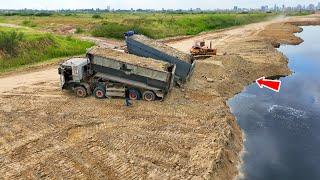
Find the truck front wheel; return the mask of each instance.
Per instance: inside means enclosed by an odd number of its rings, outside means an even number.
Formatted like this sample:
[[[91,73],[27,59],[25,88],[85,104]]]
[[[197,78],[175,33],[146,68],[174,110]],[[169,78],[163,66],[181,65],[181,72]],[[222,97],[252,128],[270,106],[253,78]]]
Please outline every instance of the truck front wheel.
[[[101,87],[97,87],[96,89],[95,87],[94,94],[97,99],[101,99],[105,98],[106,94],[106,91]]]
[[[87,92],[85,88],[81,86],[77,86],[79,87],[74,88],[74,91],[77,96],[81,98],[85,98],[87,96]]]
[[[143,94],[143,99],[147,101],[154,101],[156,98],[156,96],[154,92],[150,91],[145,91]]]

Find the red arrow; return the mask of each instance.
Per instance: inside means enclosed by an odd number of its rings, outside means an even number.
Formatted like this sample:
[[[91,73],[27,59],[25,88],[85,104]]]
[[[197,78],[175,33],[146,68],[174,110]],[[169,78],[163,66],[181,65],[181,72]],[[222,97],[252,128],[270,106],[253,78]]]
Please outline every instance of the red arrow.
[[[281,87],[281,81],[277,80],[269,80],[264,78],[266,77],[264,77],[257,79],[256,82],[259,86],[261,88],[265,87],[274,91],[279,92]]]

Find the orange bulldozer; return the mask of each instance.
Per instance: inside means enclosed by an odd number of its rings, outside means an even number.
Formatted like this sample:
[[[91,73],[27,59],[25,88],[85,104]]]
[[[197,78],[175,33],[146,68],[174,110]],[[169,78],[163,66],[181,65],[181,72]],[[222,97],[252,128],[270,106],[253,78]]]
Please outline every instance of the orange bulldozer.
[[[212,46],[212,42],[210,42],[210,46],[208,48],[205,44],[205,41],[196,41],[195,43],[190,50],[190,52],[195,59],[204,59],[209,58],[215,55],[217,55],[217,49],[213,49]]]

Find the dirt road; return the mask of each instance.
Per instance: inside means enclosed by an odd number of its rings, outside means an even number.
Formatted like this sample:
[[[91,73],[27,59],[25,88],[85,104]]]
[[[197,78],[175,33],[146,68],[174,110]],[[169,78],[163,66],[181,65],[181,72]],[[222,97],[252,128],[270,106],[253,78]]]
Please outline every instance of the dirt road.
[[[59,77],[57,73],[57,69],[54,67],[51,68],[46,70],[43,70],[38,72],[24,73],[17,75],[12,75],[8,77],[0,78],[0,85],[1,83],[0,90],[0,94],[5,94],[3,93],[9,92],[16,88],[23,86],[30,86],[41,82],[45,82],[58,81],[56,80],[60,78]]]
[[[227,100],[257,78],[263,76],[285,75],[290,73],[287,64],[286,58],[272,46],[277,42],[288,42],[293,43],[299,40],[291,34],[300,29],[282,21],[290,21],[286,19],[255,24],[216,33],[208,33],[194,38],[170,43],[176,48],[186,51],[195,39],[216,40],[214,45],[229,54],[197,62],[194,74],[184,89],[174,89],[167,99],[163,102],[134,102],[133,107],[126,108],[122,99],[97,100],[92,97],[84,99],[76,98],[71,93],[59,91],[59,82],[56,67],[51,68],[41,71],[0,78],[0,177],[7,179],[45,178],[52,179],[72,178],[83,179],[232,179],[238,172],[236,167],[239,162],[239,154],[242,148],[242,139],[240,130],[226,103]],[[319,17],[290,19],[291,23],[295,22],[320,24]],[[276,36],[282,33],[281,40]]]
[[[1,23],[0,22],[0,27],[16,28],[18,28],[31,29],[29,27],[17,25],[15,24]]]

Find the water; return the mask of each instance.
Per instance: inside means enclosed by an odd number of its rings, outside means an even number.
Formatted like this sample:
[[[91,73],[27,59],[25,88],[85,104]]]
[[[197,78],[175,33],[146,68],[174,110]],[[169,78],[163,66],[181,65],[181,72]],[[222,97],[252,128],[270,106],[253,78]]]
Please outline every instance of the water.
[[[281,79],[282,83],[282,88],[280,93],[273,92],[267,89],[261,89],[255,84],[246,87],[244,91],[229,101],[229,105],[237,119],[238,123],[243,130],[246,136],[245,147],[246,152],[243,158],[244,162],[242,169],[245,179],[254,180],[297,179],[316,180],[320,180],[320,40],[319,36],[320,32],[320,27],[313,27],[303,27],[304,31],[297,35],[303,38],[305,42],[298,46],[284,46],[279,49],[289,58],[289,66],[294,73],[293,75]]]

